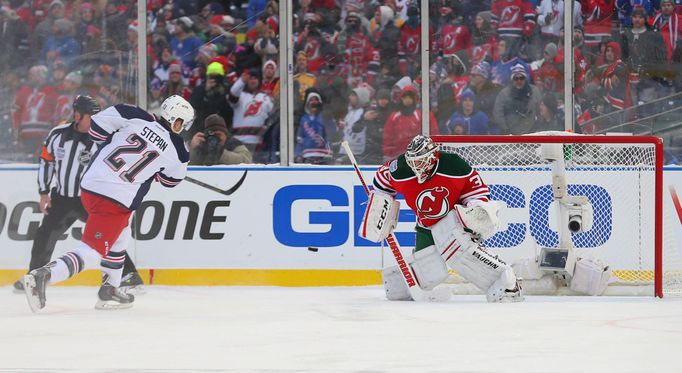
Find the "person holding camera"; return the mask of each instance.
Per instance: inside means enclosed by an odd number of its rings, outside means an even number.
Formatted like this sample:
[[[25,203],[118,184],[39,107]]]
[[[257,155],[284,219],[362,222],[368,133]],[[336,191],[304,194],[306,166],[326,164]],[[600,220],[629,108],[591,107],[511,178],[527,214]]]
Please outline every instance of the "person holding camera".
[[[225,120],[220,116],[216,114],[211,114],[204,121],[204,131],[195,134],[190,142],[190,165],[207,165],[207,166],[219,164],[227,165],[231,164],[252,163],[252,155],[244,144],[229,134]]]

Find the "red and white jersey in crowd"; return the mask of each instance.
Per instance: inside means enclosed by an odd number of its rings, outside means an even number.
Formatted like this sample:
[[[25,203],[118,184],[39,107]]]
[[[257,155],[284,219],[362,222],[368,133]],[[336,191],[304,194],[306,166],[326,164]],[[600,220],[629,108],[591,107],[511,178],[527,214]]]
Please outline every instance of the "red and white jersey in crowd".
[[[535,24],[535,12],[529,2],[524,0],[500,0],[493,3],[491,9],[491,25],[497,32],[499,36],[514,37],[529,36]]]
[[[581,0],[584,23],[584,44],[589,47],[593,47],[598,46],[602,41],[611,37],[611,20],[614,10],[614,0]]]
[[[378,53],[376,53],[373,45],[370,39],[362,33],[357,32],[346,36],[344,50],[344,61],[350,72],[350,79],[364,77],[366,74],[371,75],[376,75],[379,65]]]
[[[53,117],[57,95],[53,86],[46,85],[38,88],[34,88],[26,85],[21,87],[17,92],[15,96],[15,102],[13,114],[13,124],[15,129],[18,130],[22,138],[31,137],[46,137],[53,125]]]
[[[441,152],[434,175],[422,184],[418,183],[416,175],[408,165],[403,154],[380,167],[375,176],[373,184],[375,189],[395,196],[398,192],[403,195],[407,204],[417,214],[417,223],[423,227],[430,227],[446,215],[456,204],[467,205],[474,201],[489,201],[489,190],[477,171],[461,158],[454,154]]]
[[[89,134],[96,142],[104,142],[95,156],[91,161],[81,180],[81,188],[93,194],[99,195],[119,203],[132,211],[137,208],[148,191],[153,181],[159,181],[163,186],[173,187],[180,183],[186,175],[189,153],[182,138],[173,132],[166,126],[156,121],[154,116],[135,106],[120,104],[108,108],[101,112],[93,115]]]
[[[244,91],[245,83],[240,79],[230,88],[230,97],[229,102],[233,108],[234,112],[233,117],[233,131],[234,137],[246,144],[258,144],[262,141],[260,132],[274,106],[273,102],[270,96],[263,92],[253,93]]]
[[[472,40],[468,28],[464,25],[447,24],[442,27],[438,41],[438,47],[444,56],[451,55],[461,50],[468,50],[472,45]]]

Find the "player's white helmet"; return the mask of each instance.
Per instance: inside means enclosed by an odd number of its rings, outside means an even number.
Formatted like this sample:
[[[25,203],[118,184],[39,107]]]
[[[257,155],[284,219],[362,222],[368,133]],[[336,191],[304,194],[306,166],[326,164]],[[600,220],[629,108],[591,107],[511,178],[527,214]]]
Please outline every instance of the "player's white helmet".
[[[408,145],[405,155],[406,161],[417,177],[418,183],[423,183],[431,177],[440,155],[438,147],[431,138],[421,135],[416,135]]]
[[[189,130],[193,124],[195,112],[191,105],[182,97],[178,95],[172,95],[163,101],[159,115],[162,118],[167,121],[173,131],[177,133],[181,132],[183,130]],[[182,126],[181,130],[177,131],[173,129],[173,125],[177,119],[182,119]]]

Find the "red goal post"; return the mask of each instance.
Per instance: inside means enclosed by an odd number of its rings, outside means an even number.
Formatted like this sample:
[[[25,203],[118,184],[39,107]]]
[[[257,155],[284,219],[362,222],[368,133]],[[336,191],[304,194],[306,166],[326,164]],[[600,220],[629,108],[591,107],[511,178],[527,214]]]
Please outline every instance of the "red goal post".
[[[663,144],[660,138],[652,136],[595,136],[553,132],[519,136],[431,136],[442,150],[456,153],[464,158],[482,174],[484,180],[491,188],[491,198],[507,202],[509,213],[500,217],[507,228],[486,241],[486,246],[509,262],[524,256],[532,256],[538,246],[552,247],[557,245],[557,224],[549,208],[553,200],[551,192],[552,179],[550,162],[540,158],[540,144],[563,144],[568,194],[586,195],[595,210],[593,228],[570,236],[579,252],[602,260],[612,268],[617,283],[651,287],[655,296],[679,293],[681,286],[682,266],[676,267],[674,262],[669,276],[664,279],[669,261],[665,256],[666,251],[675,252],[676,247],[666,248],[664,243]]]

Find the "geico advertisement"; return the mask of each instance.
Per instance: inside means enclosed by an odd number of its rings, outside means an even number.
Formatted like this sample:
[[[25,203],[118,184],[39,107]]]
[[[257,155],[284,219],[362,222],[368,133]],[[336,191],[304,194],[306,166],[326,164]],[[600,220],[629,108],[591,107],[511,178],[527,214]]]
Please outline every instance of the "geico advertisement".
[[[140,268],[251,268],[274,269],[374,269],[382,267],[382,254],[379,245],[370,243],[355,248],[350,232],[358,231],[351,224],[357,225],[366,199],[363,191],[360,197],[353,196],[354,185],[359,184],[351,168],[333,168],[322,170],[299,168],[192,168],[187,179],[174,188],[165,188],[156,182],[130,221],[134,237],[128,250]],[[37,168],[0,168],[4,180],[10,180],[0,198],[0,268],[22,268],[28,265],[32,241],[42,217],[38,207]],[[83,224],[78,222],[59,238],[54,257],[72,249],[80,236]],[[361,197],[355,210],[354,200]],[[365,176],[371,179],[373,171]]]
[[[134,236],[129,251],[141,268],[252,268],[275,269],[377,269],[392,262],[389,251],[359,237],[357,232],[365,206],[366,194],[350,167],[302,168],[257,167],[251,168],[198,168],[192,167],[188,178],[175,188],[167,189],[156,183],[130,222]],[[600,170],[597,176],[571,175],[568,182],[568,194],[587,196],[592,207],[591,227],[570,236],[574,244],[579,250],[591,251],[620,268],[631,268],[640,263],[645,268],[653,266],[653,203],[645,201],[653,191],[653,185],[636,172]],[[552,196],[551,175],[545,171],[481,170],[481,174],[490,187],[492,199],[503,200],[508,207],[500,212],[502,226],[498,233],[486,241],[486,246],[508,260],[532,256],[538,245],[553,247],[558,241],[556,209]],[[32,240],[42,216],[39,211],[35,168],[1,168],[3,180],[12,180],[0,197],[0,268],[24,268],[28,263]],[[396,234],[399,243],[407,253],[414,244],[414,215],[403,202]],[[680,230],[669,190],[682,189],[682,173],[676,168],[665,171],[667,188],[665,197],[667,226],[673,218],[678,234]],[[78,222],[60,237],[55,256],[69,250],[80,236],[82,223]],[[371,184],[374,168],[365,168],[363,173],[367,182]]]

